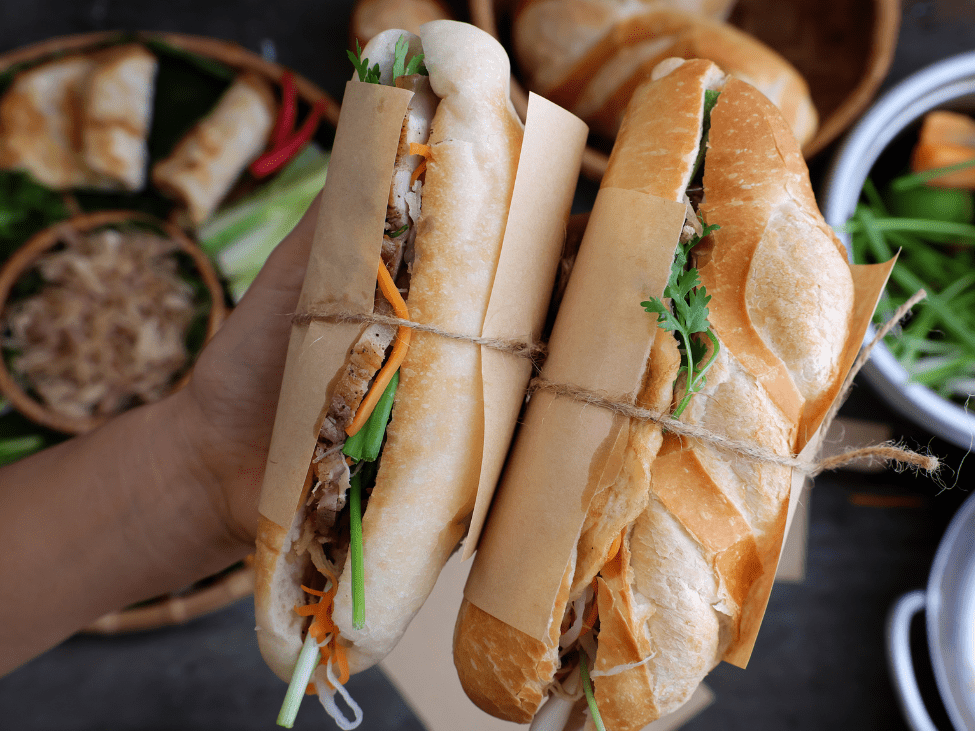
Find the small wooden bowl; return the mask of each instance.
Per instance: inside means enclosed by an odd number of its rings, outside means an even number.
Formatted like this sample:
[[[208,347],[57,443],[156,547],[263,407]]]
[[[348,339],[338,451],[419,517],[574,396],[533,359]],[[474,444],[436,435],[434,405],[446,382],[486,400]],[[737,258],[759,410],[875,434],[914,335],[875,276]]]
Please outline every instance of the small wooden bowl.
[[[211,302],[205,339],[212,337],[228,313],[222,284],[207,255],[178,227],[146,215],[131,211],[102,211],[76,216],[41,231],[20,247],[0,268],[0,315],[4,311],[14,284],[35,265],[41,257],[63,241],[66,229],[83,234],[99,229],[133,223],[144,223],[161,230],[178,245],[179,249],[190,257],[196,270],[209,293]],[[81,434],[92,430],[110,417],[106,416],[75,417],[58,412],[35,398],[22,389],[8,368],[4,358],[0,357],[0,391],[10,402],[13,407],[35,422],[59,432],[70,434]],[[185,382],[185,377],[174,386],[179,389]]]
[[[820,118],[819,130],[802,151],[809,160],[839,137],[865,110],[889,70],[896,44],[900,25],[900,0],[827,0],[811,3],[800,0],[738,0],[728,20],[731,24],[751,34],[786,58],[805,77]],[[468,0],[472,22],[503,41],[510,37],[512,0]],[[582,172],[589,179],[599,181],[606,169],[609,149],[589,145],[583,153]],[[513,59],[512,100],[523,118],[527,107],[527,94]]]

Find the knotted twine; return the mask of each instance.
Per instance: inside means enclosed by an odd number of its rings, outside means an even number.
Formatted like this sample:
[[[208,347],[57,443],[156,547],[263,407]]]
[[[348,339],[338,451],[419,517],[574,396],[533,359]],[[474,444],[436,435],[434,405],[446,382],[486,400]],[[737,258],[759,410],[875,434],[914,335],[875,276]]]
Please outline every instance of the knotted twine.
[[[936,474],[940,468],[940,460],[935,456],[918,453],[892,441],[866,447],[848,450],[833,456],[812,461],[801,460],[793,456],[784,456],[763,447],[733,439],[702,427],[679,421],[660,411],[642,408],[616,398],[574,385],[553,382],[538,375],[528,384],[527,397],[543,391],[609,410],[635,420],[651,422],[679,436],[690,437],[715,447],[722,448],[754,461],[788,467],[810,477],[862,460],[869,460],[884,464],[895,463],[901,468],[921,469]],[[547,351],[545,344],[534,341],[478,337],[451,332],[434,326],[396,317],[374,313],[332,312],[310,311],[293,315],[293,324],[305,325],[315,322],[373,324],[408,328],[450,339],[471,343],[529,360],[539,369]],[[873,339],[861,350],[849,371],[832,406],[824,418],[822,428],[825,433],[851,390],[855,375],[860,371],[874,348],[916,304],[926,297],[925,291],[921,290],[895,311],[894,315],[878,329]]]

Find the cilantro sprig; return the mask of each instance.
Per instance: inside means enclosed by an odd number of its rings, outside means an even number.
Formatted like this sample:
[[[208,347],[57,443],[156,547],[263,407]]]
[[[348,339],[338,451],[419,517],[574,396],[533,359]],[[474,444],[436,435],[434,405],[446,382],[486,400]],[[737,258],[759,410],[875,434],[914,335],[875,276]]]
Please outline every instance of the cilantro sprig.
[[[698,269],[689,266],[690,252],[701,240],[720,227],[716,225],[704,226],[702,233],[685,243],[678,243],[671,269],[669,280],[663,292],[663,298],[653,298],[640,303],[648,313],[657,314],[657,325],[666,331],[675,333],[681,343],[680,349],[682,358],[679,373],[687,373],[685,394],[672,413],[674,419],[681,415],[693,395],[701,390],[706,382],[706,375],[713,364],[719,351],[720,345],[710,326],[708,305],[711,297],[701,284]],[[707,343],[693,336],[704,332],[712,345],[712,352],[706,363],[701,364],[707,353]],[[669,307],[662,299],[669,298],[671,302]]]
[[[405,36],[400,36],[395,45],[392,75],[394,80],[401,77],[416,74],[428,75],[428,71],[423,62],[425,54],[416,54],[407,61],[406,57],[409,50],[409,42]],[[356,40],[356,51],[347,50],[347,54],[357,73],[361,82],[368,83],[381,84],[381,71],[378,63],[370,67],[368,58],[362,58],[362,49]]]
[[[360,82],[369,83],[380,84],[380,68],[378,62],[370,68],[368,58],[363,59],[361,56],[362,50],[357,39],[356,44],[356,51],[347,50],[347,54],[350,60],[358,74]]]

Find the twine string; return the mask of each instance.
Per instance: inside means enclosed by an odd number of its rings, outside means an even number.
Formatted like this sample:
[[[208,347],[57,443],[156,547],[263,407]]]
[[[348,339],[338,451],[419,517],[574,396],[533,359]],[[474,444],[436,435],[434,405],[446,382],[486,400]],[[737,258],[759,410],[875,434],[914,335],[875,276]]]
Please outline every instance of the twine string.
[[[892,463],[936,473],[941,465],[937,457],[919,453],[894,442],[854,449],[826,458],[810,461],[782,455],[764,447],[732,439],[699,426],[679,421],[662,412],[639,407],[620,399],[570,384],[557,383],[537,375],[529,384],[527,396],[543,391],[609,410],[635,420],[652,422],[679,436],[694,438],[715,447],[722,448],[756,461],[791,468],[811,477],[856,462],[866,460],[887,464]],[[378,324],[395,327],[405,327],[446,338],[484,346],[494,350],[529,360],[539,368],[547,352],[545,344],[530,340],[487,338],[456,333],[426,324],[378,313],[324,312],[310,311],[296,314],[292,318],[293,324],[306,325],[315,322],[366,324]],[[822,427],[824,432],[835,419],[840,407],[850,392],[854,378],[864,365],[873,349],[917,303],[926,297],[925,290],[920,290],[906,302],[878,329],[874,338],[862,348],[844,381],[832,406],[824,418]]]

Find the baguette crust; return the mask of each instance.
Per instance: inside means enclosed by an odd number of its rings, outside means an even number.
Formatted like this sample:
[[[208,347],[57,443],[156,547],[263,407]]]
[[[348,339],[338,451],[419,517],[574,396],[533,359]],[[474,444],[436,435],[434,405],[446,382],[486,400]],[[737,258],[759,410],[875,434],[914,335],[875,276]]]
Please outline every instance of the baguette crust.
[[[712,294],[711,323],[721,347],[702,390],[692,398],[680,420],[788,457],[803,443],[802,431],[819,417],[840,384],[839,358],[848,337],[853,296],[849,266],[818,212],[798,145],[778,112],[762,94],[740,80],[726,78],[708,61],[669,62],[660,78],[636,90],[602,185],[627,185],[660,196],[682,194],[689,181],[705,88],[722,91],[711,116],[710,141],[705,170],[704,222],[722,226],[695,250],[704,283]],[[678,438],[645,424],[632,428],[622,474],[613,489],[630,517],[618,556],[596,562],[600,627],[593,676],[597,702],[607,729],[634,731],[685,703],[707,673],[723,658],[742,663],[742,637],[757,626],[772,579],[785,528],[791,469],[747,460],[727,450],[692,438]],[[672,381],[675,365],[665,376],[663,362],[649,364],[662,397]],[[580,541],[572,599],[592,574],[580,569],[586,555]],[[606,557],[613,535],[605,530],[585,550]],[[463,633],[477,629],[459,621],[454,652],[473,643]],[[515,687],[507,704],[493,698],[493,706],[509,714],[522,690]],[[605,518],[605,502],[596,499],[587,526]],[[488,681],[468,677],[463,686],[483,687]],[[559,622],[566,605],[560,599],[552,614]],[[638,480],[643,491],[624,488],[627,479]],[[496,655],[491,662],[502,667],[506,658]]]
[[[469,344],[417,331],[400,371],[400,379],[376,482],[363,516],[365,627],[353,627],[349,559],[340,574],[332,618],[339,630],[352,674],[372,666],[392,649],[432,589],[440,570],[466,531],[479,479],[483,420],[479,350]],[[408,302],[411,319],[449,331],[477,335],[481,332],[501,247],[524,130],[509,99],[509,66],[503,47],[484,32],[461,22],[435,21],[420,29],[432,89],[441,99],[433,122]],[[290,533],[263,519],[258,540],[256,602],[260,648],[268,664],[282,677],[289,678],[302,642],[302,622],[292,608],[305,602],[297,583],[307,569],[307,555],[298,560],[290,551],[303,517],[300,511]],[[362,54],[379,63],[389,81],[393,45],[403,31],[380,33]],[[330,692],[319,677],[319,692]],[[411,48],[418,50],[419,39],[411,38]]]
[[[732,75],[758,88],[778,107],[802,145],[814,136],[819,120],[804,79],[787,60],[755,38],[726,23],[659,2],[615,2],[611,0],[538,0],[524,9],[514,20],[513,37],[516,57],[527,75],[529,87],[580,115],[598,133],[611,139],[617,132],[632,93],[660,61],[668,57],[709,59]]]

